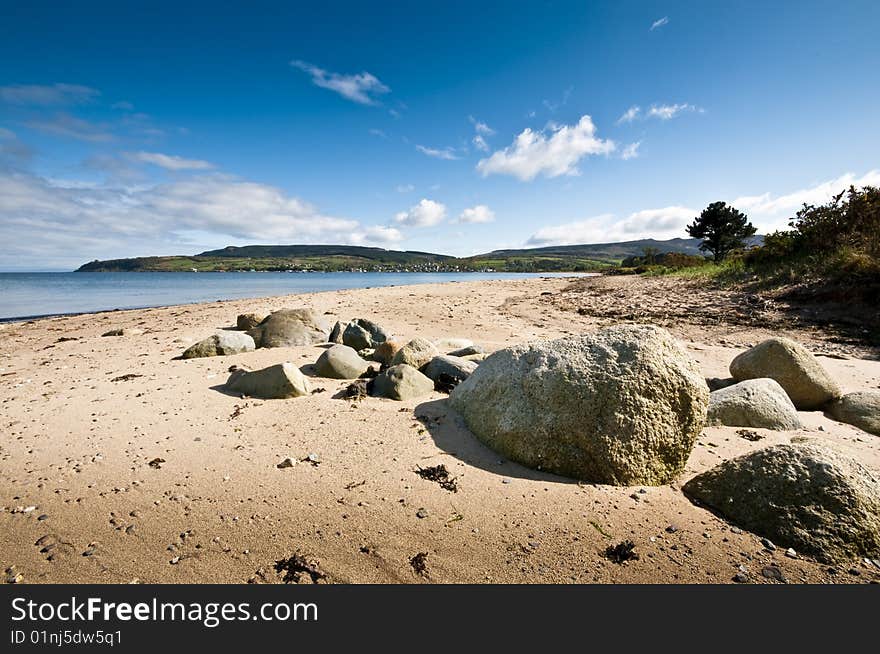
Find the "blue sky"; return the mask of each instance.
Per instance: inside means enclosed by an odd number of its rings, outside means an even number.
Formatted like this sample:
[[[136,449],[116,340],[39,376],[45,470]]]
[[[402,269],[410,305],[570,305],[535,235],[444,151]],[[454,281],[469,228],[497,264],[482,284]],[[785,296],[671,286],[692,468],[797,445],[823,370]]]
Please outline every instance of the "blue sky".
[[[234,243],[349,243],[467,255],[499,248],[684,236],[683,226],[710,201],[727,200],[747,212],[762,232],[781,227],[803,202],[820,202],[847,184],[880,184],[880,79],[880,4],[873,2],[503,2],[322,3],[318,8],[252,1],[235,9],[212,3],[4,3],[0,37],[0,270],[69,269],[94,258],[193,253]]]

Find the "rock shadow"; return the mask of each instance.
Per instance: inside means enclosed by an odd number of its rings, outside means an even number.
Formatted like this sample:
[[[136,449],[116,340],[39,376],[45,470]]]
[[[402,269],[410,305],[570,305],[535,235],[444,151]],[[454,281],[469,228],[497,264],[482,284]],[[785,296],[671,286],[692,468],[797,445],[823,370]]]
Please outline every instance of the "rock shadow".
[[[504,477],[559,483],[575,484],[577,480],[528,468],[511,460],[489,448],[477,439],[466,426],[463,420],[449,405],[448,399],[426,401],[415,406],[414,413],[417,420],[423,424],[438,448],[467,464]]]

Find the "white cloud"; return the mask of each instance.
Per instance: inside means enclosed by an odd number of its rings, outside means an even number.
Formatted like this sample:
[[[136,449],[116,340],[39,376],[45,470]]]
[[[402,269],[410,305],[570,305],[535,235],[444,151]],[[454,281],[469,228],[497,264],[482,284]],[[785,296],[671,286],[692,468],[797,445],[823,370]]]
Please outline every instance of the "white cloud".
[[[382,226],[372,226],[364,229],[362,238],[359,234],[354,237],[363,240],[361,241],[376,244],[392,244],[400,242],[403,238],[403,234],[397,228]]]
[[[691,104],[683,103],[682,104],[662,105],[652,105],[646,114],[647,118],[655,117],[661,120],[669,120],[684,112],[703,111]]]
[[[104,142],[113,140],[113,136],[104,125],[94,124],[65,113],[60,113],[49,119],[34,120],[24,123],[26,127],[59,136],[67,137],[90,142]]]
[[[641,144],[641,140],[627,145],[621,152],[621,157],[623,160],[627,160],[639,157],[639,148]]]
[[[12,85],[0,87],[0,100],[9,104],[49,106],[54,105],[76,105],[89,103],[101,95],[98,90],[81,85],[57,83],[50,85]]]
[[[435,158],[446,160],[456,160],[459,158],[451,147],[447,147],[442,149],[437,149],[428,147],[421,145],[415,145],[416,149],[426,155]]]
[[[632,105],[615,123],[618,124],[633,122],[640,114],[640,107],[636,105]]]
[[[560,245],[626,241],[647,238],[666,239],[687,236],[685,229],[692,219],[699,215],[700,210],[683,206],[676,205],[663,208],[637,211],[620,220],[614,214],[605,214],[584,220],[544,227],[535,232],[526,243],[531,246]],[[768,193],[737,198],[729,204],[746,213],[751,221],[758,229],[758,233],[766,233],[778,229],[787,229],[789,219],[805,204],[819,205],[828,202],[833,196],[850,187],[880,186],[880,169],[873,169],[860,176],[850,173],[781,196]]]
[[[111,104],[111,109],[114,109],[124,111],[130,111],[134,110],[134,106],[131,102],[125,101],[119,101]]]
[[[690,112],[694,112],[703,113],[703,109],[688,103],[682,103],[678,104],[654,104],[645,112],[637,105],[632,106],[617,119],[616,123],[617,125],[634,122],[635,120],[642,119],[656,118],[662,120],[669,120],[683,113]]]
[[[140,152],[126,153],[129,160],[155,165],[171,171],[192,170],[205,170],[213,168],[212,163],[202,160],[187,159],[177,156],[151,152]]]
[[[401,184],[396,187],[397,193],[407,193],[411,192],[415,190],[415,186],[411,184]]]
[[[406,211],[398,212],[393,219],[399,224],[414,227],[424,227],[436,225],[443,221],[446,216],[446,207],[441,203],[427,199],[423,199],[418,203]]]
[[[624,219],[618,221],[613,214],[605,214],[581,221],[546,227],[540,229],[528,239],[527,244],[534,246],[588,244],[636,240],[647,238],[666,239],[677,237],[686,237],[685,227],[700,211],[681,206],[670,206],[664,208],[643,210],[631,214]]]
[[[577,163],[585,156],[611,153],[616,147],[613,141],[598,139],[595,135],[595,127],[590,116],[584,114],[576,125],[553,126],[549,135],[545,131],[537,132],[527,128],[519,134],[511,145],[478,162],[477,169],[484,177],[493,174],[505,174],[514,176],[523,181],[529,181],[540,175],[551,178],[563,175],[578,175]]]
[[[649,31],[653,31],[668,24],[670,19],[666,16],[663,17],[654,21],[651,26]]]
[[[354,102],[367,105],[375,105],[380,104],[375,96],[390,92],[390,88],[381,82],[377,77],[366,71],[358,74],[341,74],[327,71],[307,62],[296,60],[291,62],[291,66],[299,69],[309,74],[313,83],[319,87],[331,90]]]
[[[8,129],[0,127],[0,139],[12,139],[16,138],[15,133]]]
[[[859,177],[852,173],[846,173],[834,179],[818,183],[812,186],[782,195],[775,196],[768,192],[757,196],[744,196],[734,199],[731,205],[748,214],[760,232],[764,232],[787,228],[788,222],[804,204],[818,205],[826,203],[835,195],[852,186],[858,187],[867,186],[880,186],[880,169],[873,169]]]
[[[387,138],[387,134],[382,130],[377,128],[373,128],[369,129],[369,134],[382,138]]]
[[[473,137],[472,142],[475,148],[479,150],[487,153],[490,149],[489,145],[483,136],[478,134]]]
[[[486,136],[490,136],[495,134],[495,130],[490,127],[484,122],[478,120],[472,116],[469,116],[469,120],[474,127],[476,133],[482,135]]]
[[[167,184],[133,187],[84,186],[76,182],[54,182],[28,173],[0,173],[0,239],[9,245],[0,254],[0,269],[47,267],[75,267],[90,259],[194,252],[197,247],[186,234],[209,234],[213,243],[222,240],[232,245],[257,242],[336,243],[394,242],[400,234],[392,228],[365,226],[355,220],[325,215],[308,203],[277,188],[222,175],[205,175]]]
[[[456,221],[462,223],[489,223],[494,221],[495,215],[493,211],[486,205],[476,205],[476,206],[464,209]]]

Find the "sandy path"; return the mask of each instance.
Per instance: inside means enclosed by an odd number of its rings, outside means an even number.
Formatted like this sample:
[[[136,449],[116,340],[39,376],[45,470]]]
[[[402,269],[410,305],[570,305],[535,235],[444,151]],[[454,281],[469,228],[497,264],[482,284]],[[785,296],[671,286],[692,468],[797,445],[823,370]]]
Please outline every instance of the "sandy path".
[[[286,360],[300,365],[315,362],[320,347],[276,349],[211,359],[173,360],[187,345],[233,323],[238,313],[308,305],[334,320],[362,316],[377,320],[402,338],[465,336],[491,349],[532,338],[577,333],[606,320],[559,309],[554,303],[570,282],[563,279],[532,279],[369,289],[59,318],[0,326],[0,562],[4,568],[14,564],[26,582],[279,582],[273,562],[297,552],[317,559],[332,582],[728,582],[742,564],[762,583],[761,568],[772,561],[793,582],[862,582],[879,576],[865,564],[855,564],[861,575],[765,551],[753,534],[735,533],[717,517],[692,505],[678,490],[682,482],[720,460],[804,433],[834,442],[880,470],[880,439],[815,413],[803,414],[806,432],[766,433],[760,442],[746,441],[732,427],[705,430],[680,480],[672,486],[645,489],[582,485],[507,462],[477,442],[447,409],[443,394],[405,403],[369,398],[357,404],[332,397],[347,383],[315,378],[313,396],[281,401],[244,400],[221,392],[230,365],[264,366]],[[727,363],[742,347],[719,344],[717,332],[688,329],[677,332],[709,376],[725,376]],[[821,359],[848,390],[880,386],[880,363],[874,359]],[[455,494],[417,476],[416,467],[444,463],[459,483]],[[604,559],[605,547],[632,538],[641,559],[620,566]],[[275,468],[285,456],[300,458],[316,452],[321,464]],[[102,332],[118,327],[143,330],[142,334],[101,338]],[[417,575],[409,559],[426,551],[427,575]],[[760,330],[738,330],[735,343],[759,341]],[[159,469],[147,464],[156,457],[166,459]]]

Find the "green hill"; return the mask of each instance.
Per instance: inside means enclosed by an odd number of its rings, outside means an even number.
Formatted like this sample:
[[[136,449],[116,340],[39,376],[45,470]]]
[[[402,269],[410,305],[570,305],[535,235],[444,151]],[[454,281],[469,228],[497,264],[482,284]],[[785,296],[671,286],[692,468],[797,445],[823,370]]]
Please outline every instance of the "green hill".
[[[643,254],[645,248],[653,248],[660,252],[677,252],[699,255],[699,240],[678,238],[665,241],[647,239],[616,243],[592,244],[499,250],[464,258],[426,252],[389,250],[373,247],[338,245],[265,245],[231,246],[194,255],[143,257],[92,261],[81,266],[77,271],[90,272],[221,271],[285,271],[289,270],[332,271],[360,270],[379,271],[480,271],[484,270],[524,272],[575,271],[594,271],[619,264],[624,258]]]

